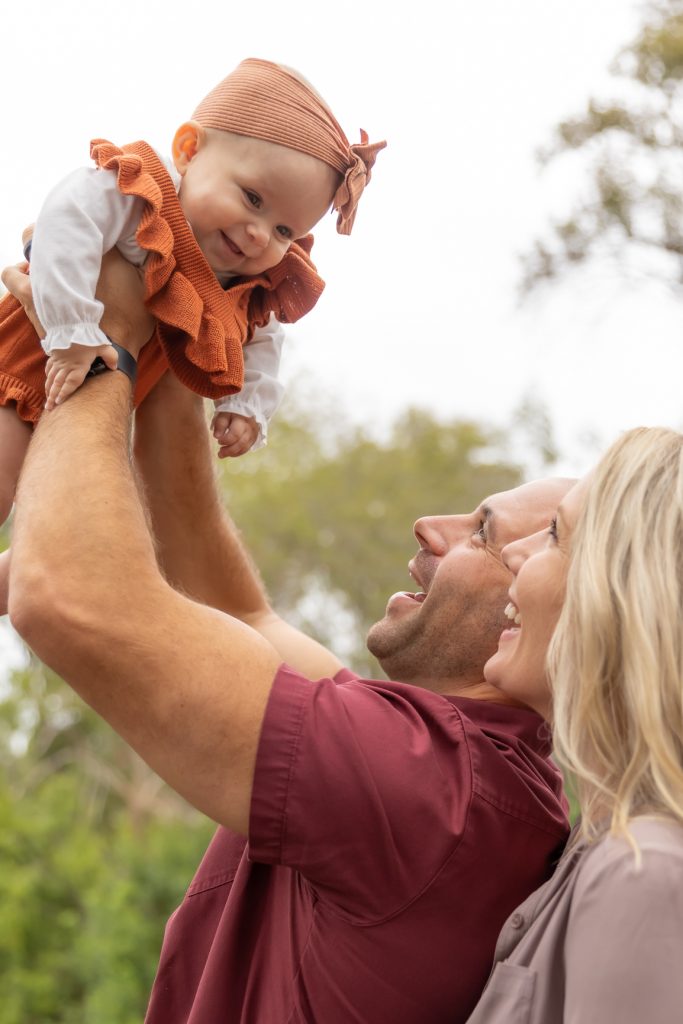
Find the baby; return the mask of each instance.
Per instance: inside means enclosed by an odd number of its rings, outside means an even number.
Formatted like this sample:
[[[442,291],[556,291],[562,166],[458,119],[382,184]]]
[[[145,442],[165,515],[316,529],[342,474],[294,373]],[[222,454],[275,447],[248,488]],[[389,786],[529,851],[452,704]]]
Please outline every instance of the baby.
[[[283,393],[277,378],[284,323],[296,321],[314,306],[324,286],[310,259],[311,230],[330,207],[338,211],[337,231],[350,234],[357,204],[382,143],[369,144],[364,132],[358,145],[351,146],[328,107],[308,83],[294,71],[266,61],[249,58],[213,89],[175,134],[170,160],[165,160],[143,141],[119,148],[97,139],[90,148],[97,167],[75,171],[51,192],[36,223],[31,252],[31,278],[36,312],[46,332],[42,345],[18,303],[9,295],[0,302],[0,523],[8,517],[31,430],[43,411],[62,403],[93,371],[93,364],[115,370],[119,353],[99,327],[103,305],[94,297],[103,254],[115,246],[131,262],[142,268],[146,304],[158,324],[137,365],[134,402],[139,404],[169,367],[190,389],[217,402],[213,430],[223,454],[238,455],[265,442],[268,421]]]

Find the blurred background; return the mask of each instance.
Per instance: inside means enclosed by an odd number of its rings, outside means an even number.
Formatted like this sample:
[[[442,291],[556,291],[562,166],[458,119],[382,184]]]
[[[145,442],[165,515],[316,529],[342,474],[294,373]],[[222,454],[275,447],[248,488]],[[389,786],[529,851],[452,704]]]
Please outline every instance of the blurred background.
[[[337,237],[331,217],[319,227],[314,255],[328,288],[314,312],[290,330],[283,373],[289,392],[265,450],[221,468],[225,497],[256,558],[278,610],[320,638],[360,673],[379,674],[362,643],[369,624],[382,615],[388,594],[408,586],[407,563],[415,548],[410,525],[420,514],[471,510],[484,495],[538,475],[584,472],[620,430],[643,423],[681,427],[683,240],[683,1],[647,4],[618,0],[451,2],[447,27],[436,2],[350,4],[336,11],[303,0],[216,12],[213,4],[121,0],[113,7],[72,0],[40,3],[3,10],[2,92],[5,98],[0,266],[20,259],[20,229],[34,218],[51,183],[87,159],[89,139],[103,136],[121,144],[142,136],[162,150],[202,96],[243,57],[256,55],[294,65],[315,83],[355,142],[360,127],[390,143],[379,158],[351,238]],[[61,683],[22,648],[4,620],[0,633],[0,1024],[130,1024],[141,1021],[167,916],[180,900],[213,828],[165,788]]]

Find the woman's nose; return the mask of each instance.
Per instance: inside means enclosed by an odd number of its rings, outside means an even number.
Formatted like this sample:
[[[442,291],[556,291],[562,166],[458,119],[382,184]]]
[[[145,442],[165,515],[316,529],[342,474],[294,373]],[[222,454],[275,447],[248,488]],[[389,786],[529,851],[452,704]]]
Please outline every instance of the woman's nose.
[[[517,540],[506,545],[502,548],[501,557],[504,564],[514,576],[516,576],[527,557],[524,550],[525,540]]]
[[[542,549],[547,537],[547,530],[543,530],[512,542],[504,546],[501,552],[501,556],[504,563],[514,576],[518,574],[522,566],[530,556]]]

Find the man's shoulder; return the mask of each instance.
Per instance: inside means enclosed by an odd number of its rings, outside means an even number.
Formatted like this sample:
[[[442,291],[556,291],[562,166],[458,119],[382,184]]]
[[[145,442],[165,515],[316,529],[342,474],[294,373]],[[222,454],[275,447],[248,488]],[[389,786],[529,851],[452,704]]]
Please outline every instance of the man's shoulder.
[[[460,722],[468,738],[492,751],[502,751],[510,747],[527,747],[543,759],[548,759],[551,751],[551,741],[549,727],[537,713],[529,709],[496,702],[443,693],[424,687],[398,681],[363,677],[347,668],[341,668],[332,679],[336,685],[356,685],[390,698],[393,693],[418,706],[428,708]]]

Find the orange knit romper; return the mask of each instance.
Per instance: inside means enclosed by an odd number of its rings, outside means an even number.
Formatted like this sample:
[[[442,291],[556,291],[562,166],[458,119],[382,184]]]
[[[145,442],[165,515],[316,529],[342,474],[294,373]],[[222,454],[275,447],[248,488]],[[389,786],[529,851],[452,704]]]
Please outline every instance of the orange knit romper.
[[[242,346],[251,340],[254,328],[266,325],[272,312],[281,323],[295,322],[313,307],[325,286],[309,256],[313,240],[312,234],[294,242],[279,264],[259,276],[239,279],[226,290],[221,287],[199,247],[186,220],[169,173],[151,147],[142,141],[119,148],[101,139],[91,143],[91,155],[101,169],[116,172],[119,191],[146,199],[146,205],[136,232],[136,243],[149,254],[144,265],[145,304],[158,322],[154,333],[140,354],[134,404],[140,404],[169,366],[183,384],[204,397],[215,399],[240,391],[243,381]],[[9,294],[0,301],[0,405],[15,404],[19,418],[35,425],[45,404],[45,356],[39,340],[21,305]]]

